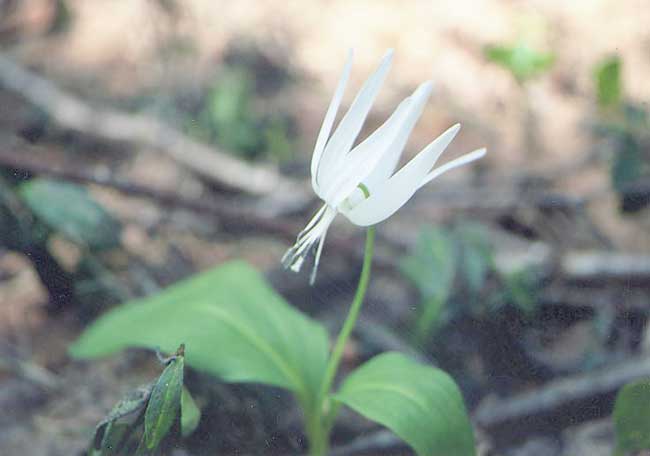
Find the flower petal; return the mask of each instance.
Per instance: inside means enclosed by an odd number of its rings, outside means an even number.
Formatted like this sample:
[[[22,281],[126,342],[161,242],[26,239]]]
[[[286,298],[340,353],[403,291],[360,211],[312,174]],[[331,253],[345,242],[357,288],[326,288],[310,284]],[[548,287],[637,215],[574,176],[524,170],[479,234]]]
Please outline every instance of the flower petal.
[[[411,105],[410,97],[401,102],[388,119],[364,141],[353,149],[344,159],[344,163],[340,171],[326,186],[321,187],[322,198],[330,204],[335,207],[344,199],[371,173],[375,167],[379,166],[384,156],[394,142],[395,138],[401,130]]]
[[[464,165],[471,162],[481,158],[486,154],[486,148],[482,148],[471,152],[451,161],[446,163],[440,167],[436,168],[426,175],[420,186],[424,185],[448,171]]]
[[[372,194],[374,189],[384,184],[394,172],[405,145],[410,135],[415,124],[420,117],[432,90],[432,83],[428,81],[419,86],[415,91],[411,97],[412,101],[409,107],[409,111],[401,127],[397,136],[394,140],[389,149],[382,159],[363,182]]]
[[[317,194],[319,193],[318,189],[317,172],[318,167],[335,119],[350,75],[354,51],[350,50],[340,79],[323,121],[320,131],[318,135],[311,162],[311,166],[312,186]]]
[[[393,53],[390,49],[384,57],[380,65],[373,75],[369,77],[355,98],[351,106],[343,118],[328,142],[316,170],[316,180],[320,186],[324,186],[327,182],[338,174],[344,157],[349,152],[361,129],[369,111],[390,67]]]
[[[429,171],[460,129],[460,125],[456,124],[441,135],[424,149],[406,165],[390,178],[384,185],[375,189],[368,198],[361,202],[350,210],[340,210],[351,222],[361,226],[373,225],[382,221],[390,216],[409,200],[421,185],[421,183]]]

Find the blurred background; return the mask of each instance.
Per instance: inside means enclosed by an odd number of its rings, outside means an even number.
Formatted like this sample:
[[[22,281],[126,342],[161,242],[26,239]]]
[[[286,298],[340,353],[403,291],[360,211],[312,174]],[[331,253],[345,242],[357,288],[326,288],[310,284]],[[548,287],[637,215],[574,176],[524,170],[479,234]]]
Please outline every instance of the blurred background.
[[[610,455],[614,444],[611,416],[614,393],[629,381],[650,376],[650,338],[646,324],[650,309],[650,6],[646,0],[520,0],[396,1],[0,0],[0,411],[0,455],[82,455],[95,426],[124,392],[156,376],[160,366],[144,352],[135,350],[97,362],[74,362],[67,355],[67,347],[94,318],[123,301],[153,293],[172,283],[233,258],[243,258],[259,268],[290,303],[337,330],[354,291],[361,263],[363,232],[340,217],[331,229],[315,287],[308,286],[307,274],[295,275],[282,270],[279,259],[318,205],[307,183],[312,147],[350,47],[356,54],[344,107],[389,47],[395,49],[394,64],[361,136],[373,131],[421,81],[434,80],[434,93],[404,152],[408,159],[454,122],[464,126],[442,161],[485,145],[488,157],[430,183],[394,217],[380,226],[376,264],[362,319],[344,358],[346,371],[379,352],[397,349],[449,371],[461,387],[476,427],[481,455]],[[243,454],[300,454],[304,448],[296,408],[281,394],[263,387],[221,384],[198,373],[190,373],[203,414],[197,432],[178,444],[172,455]],[[334,433],[334,454],[408,454],[408,447],[351,413],[343,416]]]

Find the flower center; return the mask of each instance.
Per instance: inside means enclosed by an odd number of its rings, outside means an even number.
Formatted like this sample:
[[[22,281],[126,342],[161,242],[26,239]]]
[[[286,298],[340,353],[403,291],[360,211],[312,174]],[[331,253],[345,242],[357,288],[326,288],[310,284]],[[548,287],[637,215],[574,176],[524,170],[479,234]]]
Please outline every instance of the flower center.
[[[354,191],[340,204],[340,208],[344,210],[350,211],[361,202],[370,197],[370,193],[366,185],[360,183]]]

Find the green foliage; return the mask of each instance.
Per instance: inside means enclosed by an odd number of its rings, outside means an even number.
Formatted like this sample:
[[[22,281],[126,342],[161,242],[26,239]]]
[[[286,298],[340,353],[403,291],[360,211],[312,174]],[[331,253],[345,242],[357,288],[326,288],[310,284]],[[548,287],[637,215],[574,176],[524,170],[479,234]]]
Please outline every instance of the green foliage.
[[[419,456],[444,455],[471,456],[475,455],[473,431],[459,389],[451,378],[441,370],[419,364],[398,353],[388,352],[373,358],[349,375],[334,398],[362,415],[387,427],[409,444]]]
[[[613,56],[605,59],[598,64],[594,72],[594,78],[596,83],[597,93],[597,98],[598,102],[601,107],[607,107],[618,106],[622,99],[622,91],[621,70],[622,64],[621,59],[617,56]]]
[[[494,250],[488,239],[487,235],[483,226],[471,223],[460,223],[454,230],[455,237],[460,255],[460,264],[459,273],[461,282],[465,284],[470,294],[475,295],[481,291],[484,286],[490,272],[494,270]]]
[[[201,416],[201,412],[190,393],[185,387],[183,387],[181,399],[181,426],[182,436],[186,437],[192,434],[196,429],[200,421]]]
[[[493,297],[494,310],[498,310],[503,304],[508,303],[513,305],[525,315],[532,315],[537,309],[537,303],[536,296],[539,286],[539,281],[535,271],[529,270],[521,270],[506,274],[501,275],[502,288],[499,293],[495,293]]]
[[[421,343],[454,319],[464,315],[479,316],[500,310],[504,305],[512,305],[526,314],[532,314],[536,309],[536,295],[538,278],[534,271],[525,270],[507,274],[500,273],[496,268],[494,261],[494,251],[483,226],[470,223],[460,223],[448,229],[431,227],[422,230],[412,251],[400,261],[400,270],[420,291],[422,309],[417,321],[415,333],[417,341]],[[489,278],[496,282],[496,287],[486,287]]]
[[[97,426],[89,454],[93,456],[107,456],[127,454],[143,455],[148,454],[156,454],[162,443],[173,435],[174,425],[180,422],[184,437],[197,426],[200,415],[189,393],[183,386],[184,358],[184,349],[182,345],[175,355],[165,362],[166,366],[162,373],[156,381],[128,393]],[[184,400],[188,405],[182,405]],[[192,406],[196,410],[189,410]],[[187,418],[184,416],[187,409]]]
[[[599,117],[593,129],[594,136],[607,140],[606,144],[611,147],[611,157],[610,178],[612,187],[621,200],[621,207],[624,212],[634,212],[646,206],[650,200],[646,190],[634,188],[636,184],[650,176],[650,116],[646,107],[631,103],[625,100],[621,75],[623,63],[618,56],[604,58],[594,69],[594,76],[596,88],[596,97],[600,108]]]
[[[627,385],[620,390],[617,396],[614,407],[613,418],[616,436],[617,454],[621,454],[643,450],[650,449],[650,381],[646,380],[642,380]]]
[[[21,198],[29,208],[50,230],[62,233],[71,241],[92,249],[105,249],[119,246],[121,228],[119,222],[109,215],[87,192],[83,187],[71,183],[41,179],[31,179],[18,187],[18,192]]]
[[[243,68],[230,68],[223,73],[207,97],[209,103],[204,112],[207,122],[213,126],[216,131],[219,143],[230,149],[252,154],[261,146],[261,138],[257,132],[251,105],[254,83],[252,76]]]
[[[118,454],[128,442],[127,441],[132,428],[136,427],[141,423],[143,414],[148,402],[153,384],[126,393],[124,398],[119,401],[102,421],[96,427],[90,454],[98,456],[106,456]]]
[[[551,68],[555,60],[555,54],[539,52],[533,49],[523,41],[521,41],[513,45],[503,45],[487,46],[484,50],[484,54],[488,60],[501,66],[510,72],[521,85]]]
[[[613,188],[619,193],[623,193],[628,185],[634,183],[642,176],[645,165],[643,155],[638,143],[633,137],[625,136],[617,140],[618,148],[613,158],[610,173],[610,177]]]
[[[178,417],[181,407],[181,397],[183,389],[184,357],[182,354],[173,358],[169,363],[153,387],[144,418],[144,437],[143,439],[147,449],[152,450],[158,447],[163,439],[167,434]]]
[[[435,298],[443,301],[448,298],[452,288],[457,266],[457,254],[451,234],[445,230],[432,227],[421,231],[412,254],[403,258],[400,264],[400,270],[417,285],[422,295],[428,298]]]
[[[48,31],[49,34],[58,34],[66,32],[70,27],[73,21],[73,14],[66,0],[55,0],[54,5],[54,16]]]
[[[458,253],[451,236],[446,230],[433,228],[422,230],[412,253],[401,260],[400,265],[400,271],[418,287],[424,304],[422,314],[417,323],[416,335],[419,339],[423,337],[442,323],[444,308],[452,290],[457,268]]]
[[[286,117],[276,114],[268,116],[262,115],[254,109],[254,101],[256,80],[253,73],[245,66],[227,66],[222,71],[207,95],[205,103],[197,117],[198,121],[188,125],[189,131],[203,140],[216,143],[249,159],[259,158],[263,155],[275,161],[283,161],[292,157],[293,146],[289,137],[289,123]]]
[[[251,382],[264,383],[288,389],[296,394],[302,405],[309,410],[313,407],[327,361],[328,337],[323,327],[292,308],[268,286],[262,276],[244,262],[231,262],[173,285],[154,296],[126,304],[110,312],[91,325],[71,348],[71,355],[80,358],[93,358],[109,354],[130,346],[136,346],[153,348],[159,346],[167,352],[184,342],[188,348],[187,363],[194,368],[208,372],[230,382]]]

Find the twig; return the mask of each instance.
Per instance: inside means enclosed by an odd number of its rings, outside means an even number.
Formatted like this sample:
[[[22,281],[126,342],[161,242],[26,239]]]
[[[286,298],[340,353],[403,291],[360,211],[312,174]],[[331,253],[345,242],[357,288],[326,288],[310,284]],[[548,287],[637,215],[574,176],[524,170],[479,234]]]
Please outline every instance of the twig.
[[[611,252],[593,251],[595,252],[575,252],[570,255],[565,255],[561,261],[560,272],[562,276],[574,281],[600,281],[604,280],[629,282],[650,282],[650,256],[639,254],[627,254]]]
[[[348,456],[360,453],[371,454],[376,454],[376,452],[385,452],[393,450],[408,448],[406,444],[391,432],[386,430],[382,430],[369,435],[360,437],[348,444],[334,448],[330,451],[330,456]]]
[[[170,126],[154,118],[138,114],[130,114],[107,108],[95,108],[78,98],[66,92],[50,81],[24,68],[0,52],[0,86],[19,94],[46,113],[62,127],[106,140],[146,145],[156,150],[160,150],[188,168],[219,185],[249,194],[261,196],[280,194],[287,201],[291,200],[293,204],[304,204],[310,197],[304,185],[285,178],[272,168],[249,164],[226,153],[192,139]]]
[[[12,136],[0,136],[0,166],[34,174],[85,184],[94,184],[109,187],[129,195],[152,199],[164,206],[181,208],[205,215],[216,216],[224,226],[242,231],[260,229],[291,242],[301,227],[299,222],[261,215],[253,210],[230,205],[216,198],[201,200],[185,198],[176,193],[161,190],[123,180],[113,176],[95,174],[90,171],[79,168],[78,164],[62,159],[58,165],[50,160],[46,163],[39,154],[39,149]],[[622,254],[606,251],[595,251],[591,252],[569,251],[564,253],[559,260],[559,265],[553,266],[553,254],[537,249],[532,254],[518,260],[516,270],[532,266],[540,266],[547,270],[557,270],[560,277],[570,281],[633,280],[637,282],[650,282],[650,257],[644,255]],[[388,232],[384,232],[381,237],[391,245],[400,249],[408,247],[404,238],[393,236]],[[352,251],[354,258],[358,258],[358,251],[346,240],[334,238],[329,242],[343,251]],[[503,265],[505,270],[513,268],[512,264],[513,256],[508,254],[509,261]],[[503,201],[495,206],[505,209],[510,202]],[[381,257],[377,259],[381,268],[387,266]],[[452,201],[448,204],[462,204],[460,200]],[[441,200],[423,204],[445,203]]]
[[[0,86],[19,94],[53,118],[61,127],[107,140],[146,145],[152,149],[161,151],[198,174],[221,186],[261,197],[255,208],[265,214],[275,216],[302,210],[314,199],[307,184],[284,177],[274,169],[266,166],[249,164],[223,151],[191,139],[179,131],[159,120],[146,115],[125,113],[113,109],[93,107],[79,98],[63,90],[50,81],[26,69],[0,52]],[[520,193],[512,188],[517,187],[516,176],[494,176],[484,188],[467,191],[451,188],[433,193],[431,197],[439,210],[441,204],[455,209],[504,210],[522,206],[543,206],[550,203],[553,207],[581,205],[583,201],[551,194],[522,199]],[[504,187],[503,181],[511,183]],[[504,188],[507,195],[503,197]]]
[[[610,414],[611,403],[615,393],[626,384],[635,380],[650,377],[650,357],[633,357],[617,365],[579,375],[553,381],[536,390],[509,398],[494,400],[477,409],[474,416],[476,424],[494,434],[505,432],[513,436],[513,429],[540,429],[543,424],[547,426],[561,426],[568,421],[572,423]]]
[[[60,164],[42,160],[39,149],[24,142],[15,137],[0,136],[0,167],[9,168],[19,171],[84,184],[94,184],[112,188],[128,195],[152,199],[164,206],[181,208],[205,215],[219,216],[221,222],[225,224],[231,223],[240,229],[246,226],[256,229],[260,229],[280,235],[284,238],[291,239],[296,235],[297,226],[277,219],[258,215],[251,211],[236,208],[228,205],[216,199],[205,201],[185,198],[176,193],[168,192],[120,179],[114,176],[101,175],[82,169],[76,164],[65,160]]]

